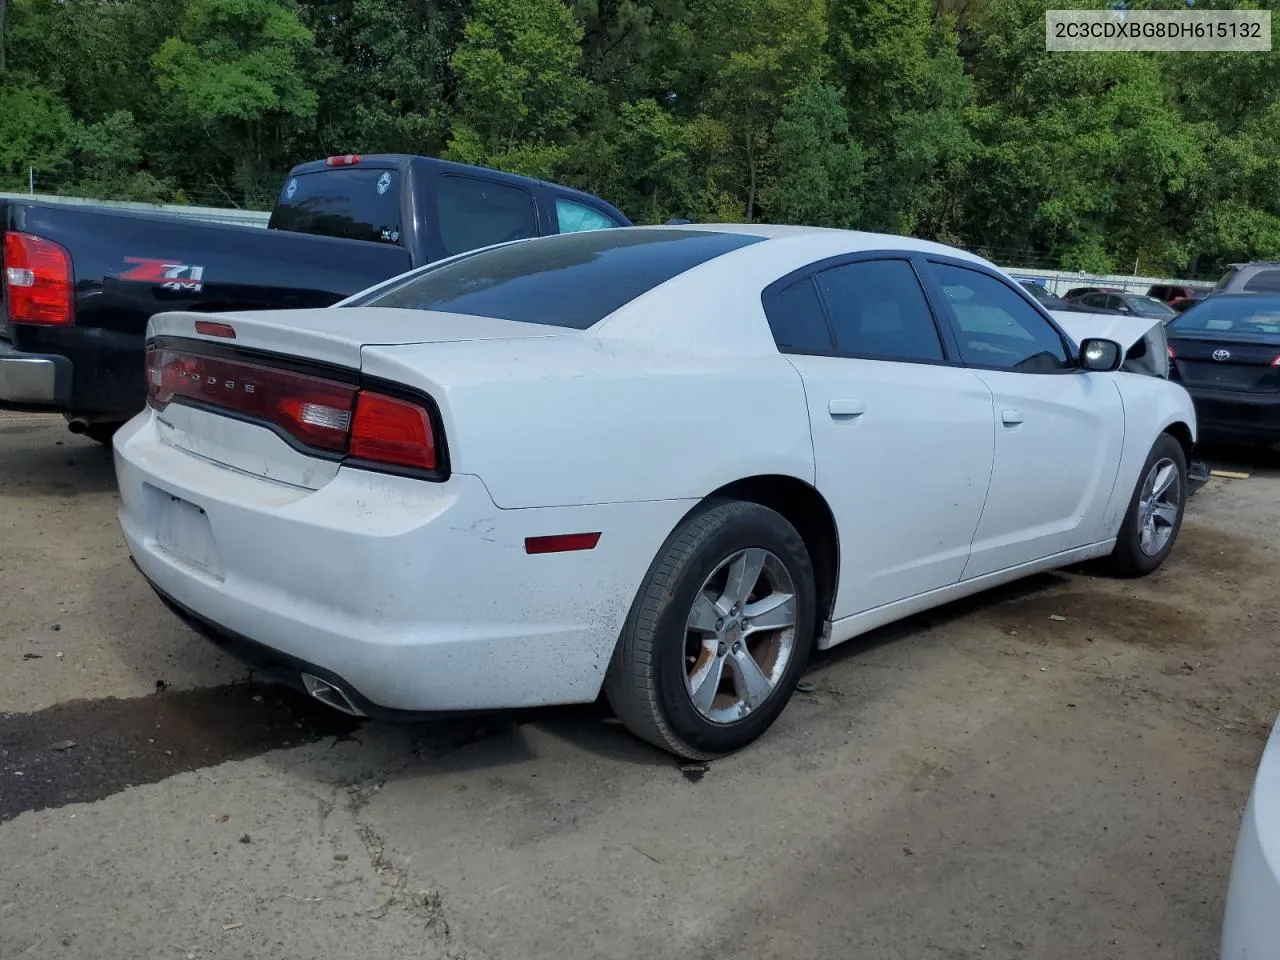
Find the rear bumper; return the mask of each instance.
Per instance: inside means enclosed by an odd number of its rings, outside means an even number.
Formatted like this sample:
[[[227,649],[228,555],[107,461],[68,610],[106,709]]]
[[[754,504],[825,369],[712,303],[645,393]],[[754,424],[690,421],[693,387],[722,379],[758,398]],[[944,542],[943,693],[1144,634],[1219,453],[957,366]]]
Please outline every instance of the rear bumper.
[[[1200,441],[1217,439],[1249,443],[1280,443],[1280,394],[1251,394],[1242,392],[1209,390],[1187,387],[1195,407]]]
[[[339,684],[369,716],[479,711],[592,701],[597,697],[618,635],[644,574],[666,536],[693,503],[674,501],[503,510],[496,507],[479,478],[458,473],[442,484],[342,468],[318,490],[306,490],[233,471],[178,449],[158,435],[152,411],[144,411],[116,433],[114,448],[121,503],[118,520],[138,569],[173,608],[243,658],[296,678],[302,670]],[[587,531],[603,534],[594,550],[529,556],[525,537]]]
[[[1280,940],[1280,723],[1273,729],[1262,758],[1240,827],[1227,893],[1220,952],[1221,960],[1241,960],[1245,958],[1274,956]]]
[[[366,717],[389,721],[414,721],[476,711],[404,710],[381,706],[369,699],[346,678],[323,666],[272,648],[211,621],[182,605],[143,574],[144,578],[167,608],[188,626],[209,642],[250,667],[264,679],[287,686],[301,693],[309,693],[302,679],[304,673],[319,677],[343,690],[354,706]],[[136,561],[131,559],[136,570],[142,571]]]
[[[15,409],[60,409],[66,406],[71,396],[73,372],[71,362],[66,358],[58,355],[28,353],[17,350],[5,341],[0,341],[0,407]]]

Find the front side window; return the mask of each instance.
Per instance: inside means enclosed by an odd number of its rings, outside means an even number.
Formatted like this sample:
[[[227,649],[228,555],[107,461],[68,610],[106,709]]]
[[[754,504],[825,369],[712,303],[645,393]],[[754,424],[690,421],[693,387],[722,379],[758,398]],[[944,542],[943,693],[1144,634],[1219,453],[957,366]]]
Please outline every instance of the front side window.
[[[817,274],[817,284],[830,317],[838,352],[845,355],[909,361],[942,361],[944,357],[941,341],[925,295],[910,263],[902,258],[854,262],[827,269]]]
[[[1027,372],[1052,372],[1072,366],[1062,339],[1051,324],[1006,284],[984,272],[935,262],[933,269],[951,306],[956,322],[961,355],[966,364]]]
[[[538,233],[533,195],[522,188],[471,177],[443,175],[438,178],[436,191],[438,232],[445,254],[450,256],[494,244],[533,237]]]
[[[588,205],[562,197],[556,197],[556,212],[559,233],[565,233],[612,228],[620,225],[602,212]]]

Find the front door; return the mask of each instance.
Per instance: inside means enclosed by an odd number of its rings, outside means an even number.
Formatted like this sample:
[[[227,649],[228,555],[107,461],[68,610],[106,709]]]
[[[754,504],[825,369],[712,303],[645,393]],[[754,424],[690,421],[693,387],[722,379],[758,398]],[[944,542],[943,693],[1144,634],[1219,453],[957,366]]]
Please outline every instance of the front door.
[[[1113,375],[1080,371],[1061,333],[1024,297],[1000,277],[983,270],[934,261],[929,266],[949,307],[960,354],[993,394],[995,427],[995,456],[989,492],[963,577],[968,579],[1044,558],[1093,542],[1111,495],[1122,451],[1124,410]]]

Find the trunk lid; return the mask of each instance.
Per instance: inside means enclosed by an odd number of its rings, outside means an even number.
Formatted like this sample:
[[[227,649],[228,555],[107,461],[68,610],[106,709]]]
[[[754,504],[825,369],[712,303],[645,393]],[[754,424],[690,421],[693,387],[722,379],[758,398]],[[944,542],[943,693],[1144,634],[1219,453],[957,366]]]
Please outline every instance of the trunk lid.
[[[566,329],[479,316],[397,308],[355,307],[211,314],[177,311],[153,315],[147,336],[192,338],[248,351],[270,353],[359,371],[361,347],[367,346],[555,336],[570,332]],[[199,332],[195,323],[203,321],[229,325],[234,331],[234,338],[214,336]]]
[[[156,415],[163,440],[206,460],[237,471],[308,489],[318,489],[336,474],[344,455],[311,442],[316,437],[333,439],[332,424],[347,422],[359,383],[362,347],[562,336],[576,331],[478,316],[392,308],[327,308],[319,309],[213,314],[173,312],[154,315],[149,326],[148,381],[151,391],[175,396]],[[321,433],[306,434],[318,425]]]
[[[1272,365],[1280,354],[1280,344],[1268,344],[1221,337],[1187,337],[1174,334],[1168,339],[1173,355],[1173,366],[1179,380],[1188,386],[1229,391],[1274,393],[1280,391],[1280,368]]]

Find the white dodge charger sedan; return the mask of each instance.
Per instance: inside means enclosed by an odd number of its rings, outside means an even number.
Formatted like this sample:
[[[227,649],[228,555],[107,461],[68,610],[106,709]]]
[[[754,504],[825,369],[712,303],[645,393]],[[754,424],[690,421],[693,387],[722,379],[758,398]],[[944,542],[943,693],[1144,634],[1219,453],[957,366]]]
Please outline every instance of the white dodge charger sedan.
[[[1163,563],[1179,533],[1196,422],[1188,394],[1162,378],[1123,371],[1125,345],[1105,339],[1072,340],[1018,283],[985,260],[948,246],[885,235],[797,227],[697,225],[614,229],[520,241],[461,255],[396,278],[329,309],[154,316],[148,334],[149,405],[114,438],[122,528],[137,567],[171,607],[204,632],[340,710],[382,718],[592,701],[604,693],[621,720],[640,737],[686,758],[709,758],[740,748],[764,732],[786,706],[811,653],[918,611],[1046,569],[1102,557],[1121,575],[1145,575]]]
[[[1220,948],[1220,960],[1262,960],[1280,955],[1280,718],[1276,719],[1269,735],[1244,812],[1238,835],[1227,892]]]

